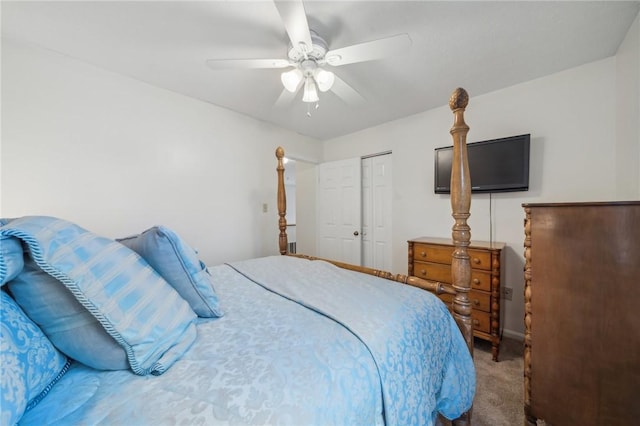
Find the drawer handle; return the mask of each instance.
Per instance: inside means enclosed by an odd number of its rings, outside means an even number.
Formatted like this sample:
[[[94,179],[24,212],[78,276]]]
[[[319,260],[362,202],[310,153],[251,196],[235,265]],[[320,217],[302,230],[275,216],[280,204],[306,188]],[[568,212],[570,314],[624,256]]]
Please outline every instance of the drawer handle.
[[[478,324],[479,326],[479,321],[476,319],[474,319],[473,322],[473,324],[477,326]]]
[[[426,257],[426,252],[422,251],[420,254],[421,257]]]
[[[427,274],[426,275],[426,270],[423,269],[420,271],[421,275],[426,276]]]
[[[477,264],[481,263],[480,259],[478,258],[473,258],[473,263]]]
[[[474,278],[473,280],[473,284],[478,285],[480,284],[480,280],[478,278]]]
[[[480,305],[480,303],[478,299],[474,299],[473,302],[474,305],[476,306]]]

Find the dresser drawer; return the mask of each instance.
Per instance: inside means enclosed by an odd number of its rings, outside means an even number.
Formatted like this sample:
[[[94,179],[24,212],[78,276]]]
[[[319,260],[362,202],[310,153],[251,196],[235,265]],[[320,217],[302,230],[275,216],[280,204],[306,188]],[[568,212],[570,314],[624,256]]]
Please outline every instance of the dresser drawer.
[[[491,289],[491,273],[477,270],[472,270],[471,277],[471,288],[489,292]]]
[[[490,271],[491,269],[491,254],[486,251],[480,251],[472,249],[468,249],[468,253],[470,258],[470,264],[471,268],[476,269],[480,269]]]
[[[435,263],[429,263],[419,262],[415,261],[413,265],[413,275],[425,279],[451,284],[452,282],[451,265]],[[471,288],[484,291],[491,291],[491,273],[485,271],[472,269],[471,274]]]
[[[452,262],[453,247],[447,246],[443,246],[415,243],[413,257],[415,261],[439,263],[444,264],[451,264]],[[467,250],[470,260],[471,269],[472,268],[487,270],[491,270],[491,257],[489,252],[472,249]]]
[[[470,299],[473,310],[480,310],[486,312],[491,312],[491,296],[487,293],[471,291],[470,294]]]
[[[452,247],[424,244],[416,243],[414,246],[414,260],[425,262],[432,262],[444,264],[451,264],[453,249]]]
[[[490,294],[482,292],[470,290],[469,295],[469,299],[471,303],[472,309],[487,312],[491,312],[491,298]],[[438,297],[445,302],[448,306],[452,306],[454,296],[449,294],[442,294],[438,296]]]
[[[472,318],[474,329],[486,333],[492,332],[490,326],[491,322],[490,314],[485,312],[481,312],[476,310],[472,310]]]
[[[450,284],[452,281],[451,269],[451,265],[436,263],[414,262],[413,275],[422,278],[426,279]]]
[[[491,330],[490,328],[491,322],[491,315],[489,312],[485,312],[473,309],[471,314],[474,327],[474,330],[490,334]],[[453,314],[453,307],[451,301],[446,302],[450,312]],[[439,297],[444,301],[445,301],[443,296],[447,296],[452,300],[454,296],[448,295],[440,295]]]

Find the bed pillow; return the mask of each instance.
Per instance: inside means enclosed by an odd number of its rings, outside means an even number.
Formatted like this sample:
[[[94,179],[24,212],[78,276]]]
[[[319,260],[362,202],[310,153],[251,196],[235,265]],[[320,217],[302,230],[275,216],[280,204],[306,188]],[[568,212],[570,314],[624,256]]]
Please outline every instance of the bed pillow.
[[[11,280],[20,273],[24,265],[23,259],[24,257],[24,252],[20,240],[10,237],[5,238],[0,236],[0,286]]]
[[[100,324],[96,318],[83,307],[65,285],[42,270],[31,258],[27,257],[23,271],[13,280],[7,284],[13,296],[31,319],[39,326],[49,339],[58,349],[69,357],[74,359],[93,368],[101,370],[120,370],[130,368],[124,348],[117,343]]]
[[[163,226],[155,226],[140,234],[116,240],[141,255],[187,302],[198,316],[207,318],[223,316],[219,305],[219,300],[212,286],[210,274],[203,262],[198,259],[197,252],[172,230]]]
[[[161,374],[186,352],[196,338],[195,315],[188,303],[136,253],[119,243],[92,233],[72,223],[57,218],[42,216],[34,216],[15,219],[0,228],[0,236],[10,236],[18,238],[28,250],[29,256],[40,269],[60,282],[87,311],[98,321],[104,330],[124,349],[131,370],[138,375]],[[78,339],[75,347],[84,349],[87,357],[96,356],[100,348],[94,348]],[[30,301],[22,307],[28,313]],[[69,333],[69,338],[74,338],[73,333]],[[50,304],[52,309],[56,308],[55,304]],[[42,327],[50,329],[48,325]]]
[[[0,418],[0,424],[7,425],[13,425],[17,423],[25,411],[36,405],[67,370],[69,365],[67,358],[57,350],[37,326],[25,314],[12,298],[4,291],[0,291],[1,295],[0,316],[1,320],[0,329],[0,365],[2,376],[0,391],[0,404],[2,408]]]

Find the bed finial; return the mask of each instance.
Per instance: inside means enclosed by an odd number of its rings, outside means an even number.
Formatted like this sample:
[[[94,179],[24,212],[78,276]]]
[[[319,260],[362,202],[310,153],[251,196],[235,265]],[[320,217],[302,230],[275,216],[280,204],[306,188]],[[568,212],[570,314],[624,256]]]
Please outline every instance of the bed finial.
[[[451,96],[449,101],[449,105],[452,111],[462,108],[465,109],[468,104],[469,98],[468,94],[465,89],[459,87],[454,90]]]
[[[275,154],[278,161],[277,170],[278,179],[277,194],[277,204],[279,219],[279,251],[281,255],[287,254],[288,240],[286,232],[287,223],[286,220],[286,196],[284,184],[284,165],[283,161],[285,153],[283,147],[277,147]]]

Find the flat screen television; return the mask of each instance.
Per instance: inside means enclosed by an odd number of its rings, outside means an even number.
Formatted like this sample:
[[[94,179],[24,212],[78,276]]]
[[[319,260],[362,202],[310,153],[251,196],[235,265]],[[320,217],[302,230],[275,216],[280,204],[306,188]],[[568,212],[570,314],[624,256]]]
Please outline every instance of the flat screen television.
[[[530,133],[516,136],[471,143],[466,144],[471,178],[472,193],[481,193],[527,191],[529,186],[529,169]],[[453,152],[453,146],[435,148],[435,172],[434,187],[435,193],[444,194],[450,193],[450,182]]]

